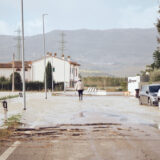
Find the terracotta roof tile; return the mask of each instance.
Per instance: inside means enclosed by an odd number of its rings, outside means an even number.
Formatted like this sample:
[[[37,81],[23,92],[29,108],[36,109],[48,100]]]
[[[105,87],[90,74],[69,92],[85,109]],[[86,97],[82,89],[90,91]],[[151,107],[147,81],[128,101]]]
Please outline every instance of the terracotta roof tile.
[[[0,63],[0,68],[12,68],[13,61],[9,63]],[[15,66],[13,67],[18,68],[22,68],[22,62],[20,61],[15,61],[14,64]],[[32,62],[30,61],[25,61],[25,68],[31,68],[31,66]]]

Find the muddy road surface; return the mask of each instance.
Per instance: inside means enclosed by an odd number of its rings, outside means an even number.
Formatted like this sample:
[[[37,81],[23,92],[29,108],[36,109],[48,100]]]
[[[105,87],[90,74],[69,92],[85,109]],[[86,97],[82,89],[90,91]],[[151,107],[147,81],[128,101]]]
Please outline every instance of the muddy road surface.
[[[85,97],[83,102],[79,102],[75,96],[57,97],[49,97],[48,101],[43,100],[40,96],[35,95],[28,98],[28,104],[29,108],[26,112],[22,112],[22,120],[25,125],[21,128],[17,129],[9,139],[1,139],[0,144],[0,160],[160,160],[160,133],[159,129],[160,119],[160,112],[157,107],[139,106],[137,99],[126,97]],[[12,107],[19,105],[19,103],[11,102]]]

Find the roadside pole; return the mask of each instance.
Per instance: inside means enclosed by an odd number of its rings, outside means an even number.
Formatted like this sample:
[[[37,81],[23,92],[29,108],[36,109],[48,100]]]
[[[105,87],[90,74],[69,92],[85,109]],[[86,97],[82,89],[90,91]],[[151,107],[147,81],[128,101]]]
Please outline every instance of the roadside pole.
[[[21,20],[22,34],[22,66],[23,80],[23,105],[25,111],[26,109],[26,97],[25,82],[25,69],[24,54],[24,22],[23,7],[23,0],[21,0]]]
[[[14,79],[15,75],[14,77],[15,67],[15,54],[13,54],[13,58],[12,69],[13,69],[12,74],[12,92],[16,91],[15,90],[15,84]]]
[[[52,57],[52,94],[53,92],[53,55]]]
[[[45,99],[47,99],[47,86],[46,73],[46,52],[45,39],[45,28],[44,17],[49,14],[44,14],[42,15],[43,27],[43,40],[44,54],[44,79],[45,93]]]

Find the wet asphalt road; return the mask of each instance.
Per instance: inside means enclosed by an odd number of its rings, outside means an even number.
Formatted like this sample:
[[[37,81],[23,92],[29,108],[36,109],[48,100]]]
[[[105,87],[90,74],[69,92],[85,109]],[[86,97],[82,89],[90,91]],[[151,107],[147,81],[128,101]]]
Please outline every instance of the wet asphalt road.
[[[27,129],[18,131],[16,132],[16,136],[12,137],[6,141],[0,142],[0,160],[50,160],[125,160],[159,160],[160,154],[160,133],[159,129],[160,119],[160,113],[157,107],[139,106],[137,99],[126,97],[85,97],[84,101],[80,102],[74,97],[50,97],[47,103],[43,100],[39,99],[39,102],[37,97],[32,97],[28,103],[29,107],[33,105],[34,109],[30,108],[26,113],[23,113],[23,120],[26,124]],[[28,128],[37,128],[30,131]],[[41,106],[37,106],[37,102],[41,104]],[[47,111],[49,107],[51,111]],[[33,113],[35,114],[33,119]],[[50,118],[46,118],[47,115]],[[59,123],[57,124],[57,119]],[[50,128],[43,128],[48,127]]]

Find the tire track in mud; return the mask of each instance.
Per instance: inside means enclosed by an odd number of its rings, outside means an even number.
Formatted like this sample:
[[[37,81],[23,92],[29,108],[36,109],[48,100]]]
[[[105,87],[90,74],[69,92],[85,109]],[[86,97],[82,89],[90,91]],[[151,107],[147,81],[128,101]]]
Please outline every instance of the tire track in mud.
[[[52,127],[48,127],[32,128],[22,128],[16,129],[12,135],[9,139],[12,140],[16,139],[20,139],[24,140],[28,138],[55,138],[62,138],[69,136],[74,137],[78,137],[83,136],[84,139],[87,133],[88,134],[87,132],[94,132],[94,133],[104,131],[102,130],[107,130],[111,127],[109,126],[117,126],[117,127],[121,125],[122,124],[112,123],[93,123],[89,124],[87,123],[85,124],[63,124]],[[88,130],[89,128],[89,131]]]
[[[87,141],[89,142],[90,146],[90,147],[92,151],[95,156],[96,160],[104,160],[100,155],[97,150],[97,148],[94,142],[94,139],[96,138],[93,137],[91,128],[89,128],[85,131],[86,133],[87,138],[88,136]]]

